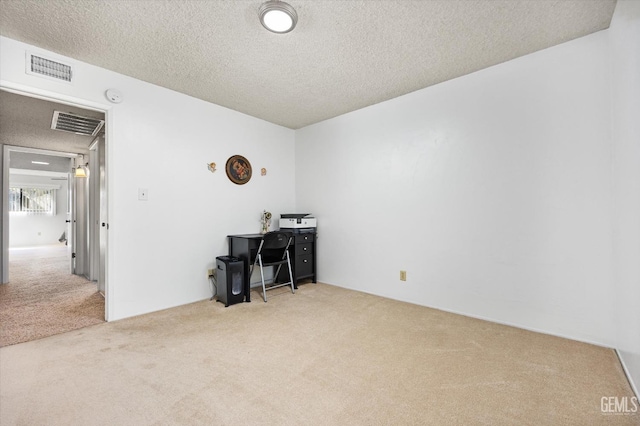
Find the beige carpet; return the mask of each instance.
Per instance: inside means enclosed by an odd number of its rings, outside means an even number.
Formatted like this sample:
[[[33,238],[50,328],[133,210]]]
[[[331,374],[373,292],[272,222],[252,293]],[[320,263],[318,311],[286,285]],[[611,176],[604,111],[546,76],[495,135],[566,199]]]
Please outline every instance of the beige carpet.
[[[252,302],[224,307],[221,303],[205,301],[143,316],[108,323],[0,349],[0,425],[479,425],[640,425],[640,415],[606,415],[601,412],[601,397],[632,397],[632,393],[613,350],[482,321],[322,284],[302,284],[294,296],[285,288],[271,291],[268,304],[261,301],[255,292]]]
[[[96,289],[96,285],[82,277],[70,274],[67,246],[62,245],[23,249],[11,249],[10,254],[10,283],[0,285],[0,347],[28,341],[104,322],[104,298]]]

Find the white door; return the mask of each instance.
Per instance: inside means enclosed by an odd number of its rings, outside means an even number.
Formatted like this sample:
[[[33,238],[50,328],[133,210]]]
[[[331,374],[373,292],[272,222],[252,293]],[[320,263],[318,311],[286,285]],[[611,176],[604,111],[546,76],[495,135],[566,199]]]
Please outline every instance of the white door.
[[[89,218],[88,222],[89,242],[89,274],[88,278],[92,281],[98,282],[99,270],[99,261],[100,209],[98,161],[97,157],[98,153],[97,149],[99,138],[96,138],[89,148],[89,205],[88,212]]]
[[[100,224],[99,239],[99,263],[98,286],[98,290],[105,293],[106,271],[106,255],[108,232],[107,188],[106,171],[106,148],[104,135],[100,137],[97,148],[99,183],[99,220]]]
[[[75,222],[76,224],[75,215],[76,198],[75,194],[76,178],[73,171],[69,174],[68,187],[68,203],[69,201],[67,217],[67,240],[69,260],[70,270],[70,274],[75,274]]]

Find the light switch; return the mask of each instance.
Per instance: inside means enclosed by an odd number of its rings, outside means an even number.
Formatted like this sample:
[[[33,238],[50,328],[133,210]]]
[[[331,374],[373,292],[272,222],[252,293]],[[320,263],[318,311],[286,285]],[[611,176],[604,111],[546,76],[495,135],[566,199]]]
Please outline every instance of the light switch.
[[[147,201],[148,199],[148,189],[144,188],[139,188],[138,191],[138,199],[141,201]]]

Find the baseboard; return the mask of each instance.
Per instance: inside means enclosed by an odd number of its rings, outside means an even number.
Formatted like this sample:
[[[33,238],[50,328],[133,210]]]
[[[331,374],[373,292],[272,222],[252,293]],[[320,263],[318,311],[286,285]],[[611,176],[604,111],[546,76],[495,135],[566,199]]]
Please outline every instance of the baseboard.
[[[623,358],[620,353],[618,349],[614,349],[617,356],[625,374],[632,390],[634,393],[636,397],[640,399],[640,394],[638,390],[626,365]]]
[[[516,328],[542,334],[566,339],[614,350],[613,346],[599,342],[577,337],[535,328],[489,317],[482,316],[440,307],[436,306],[419,303],[409,300],[400,299],[363,290],[325,282],[322,283],[345,289],[355,291],[389,299],[437,310],[453,314],[480,320]]]
[[[342,288],[349,290],[356,291],[380,297],[386,298],[441,311],[498,324],[521,329],[542,334],[553,336],[589,344],[605,348],[614,350],[632,390],[636,396],[640,399],[640,394],[636,385],[633,381],[626,365],[617,348],[605,345],[601,343],[578,338],[528,327],[517,324],[485,317],[477,315],[473,315],[449,309],[444,309],[440,307],[426,305],[400,299],[396,299],[369,292],[363,290],[355,289],[334,284],[326,283],[326,284]]]
[[[537,333],[561,338],[574,341],[588,344],[609,349],[615,349],[614,347],[598,342],[582,338],[578,338],[560,333],[557,333],[518,324],[479,315],[470,314],[457,311],[430,306],[425,306],[427,307],[454,314],[498,324],[516,328]]]

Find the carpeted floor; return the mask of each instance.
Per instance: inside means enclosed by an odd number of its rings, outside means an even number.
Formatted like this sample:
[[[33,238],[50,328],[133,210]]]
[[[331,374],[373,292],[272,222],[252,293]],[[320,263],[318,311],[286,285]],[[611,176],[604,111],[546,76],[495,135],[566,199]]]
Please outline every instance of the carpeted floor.
[[[67,246],[61,245],[23,249],[10,249],[10,283],[0,285],[0,347],[37,339],[104,322],[104,298],[96,289],[96,284],[76,275],[70,274]]]
[[[613,350],[483,321],[322,284],[303,284],[293,295],[285,288],[272,291],[266,304],[254,293],[252,302],[224,307],[221,303],[205,301],[142,316],[107,323],[0,349],[0,424],[9,425],[487,425],[640,425],[640,413],[621,415],[602,413],[602,397],[632,398],[633,394]]]

